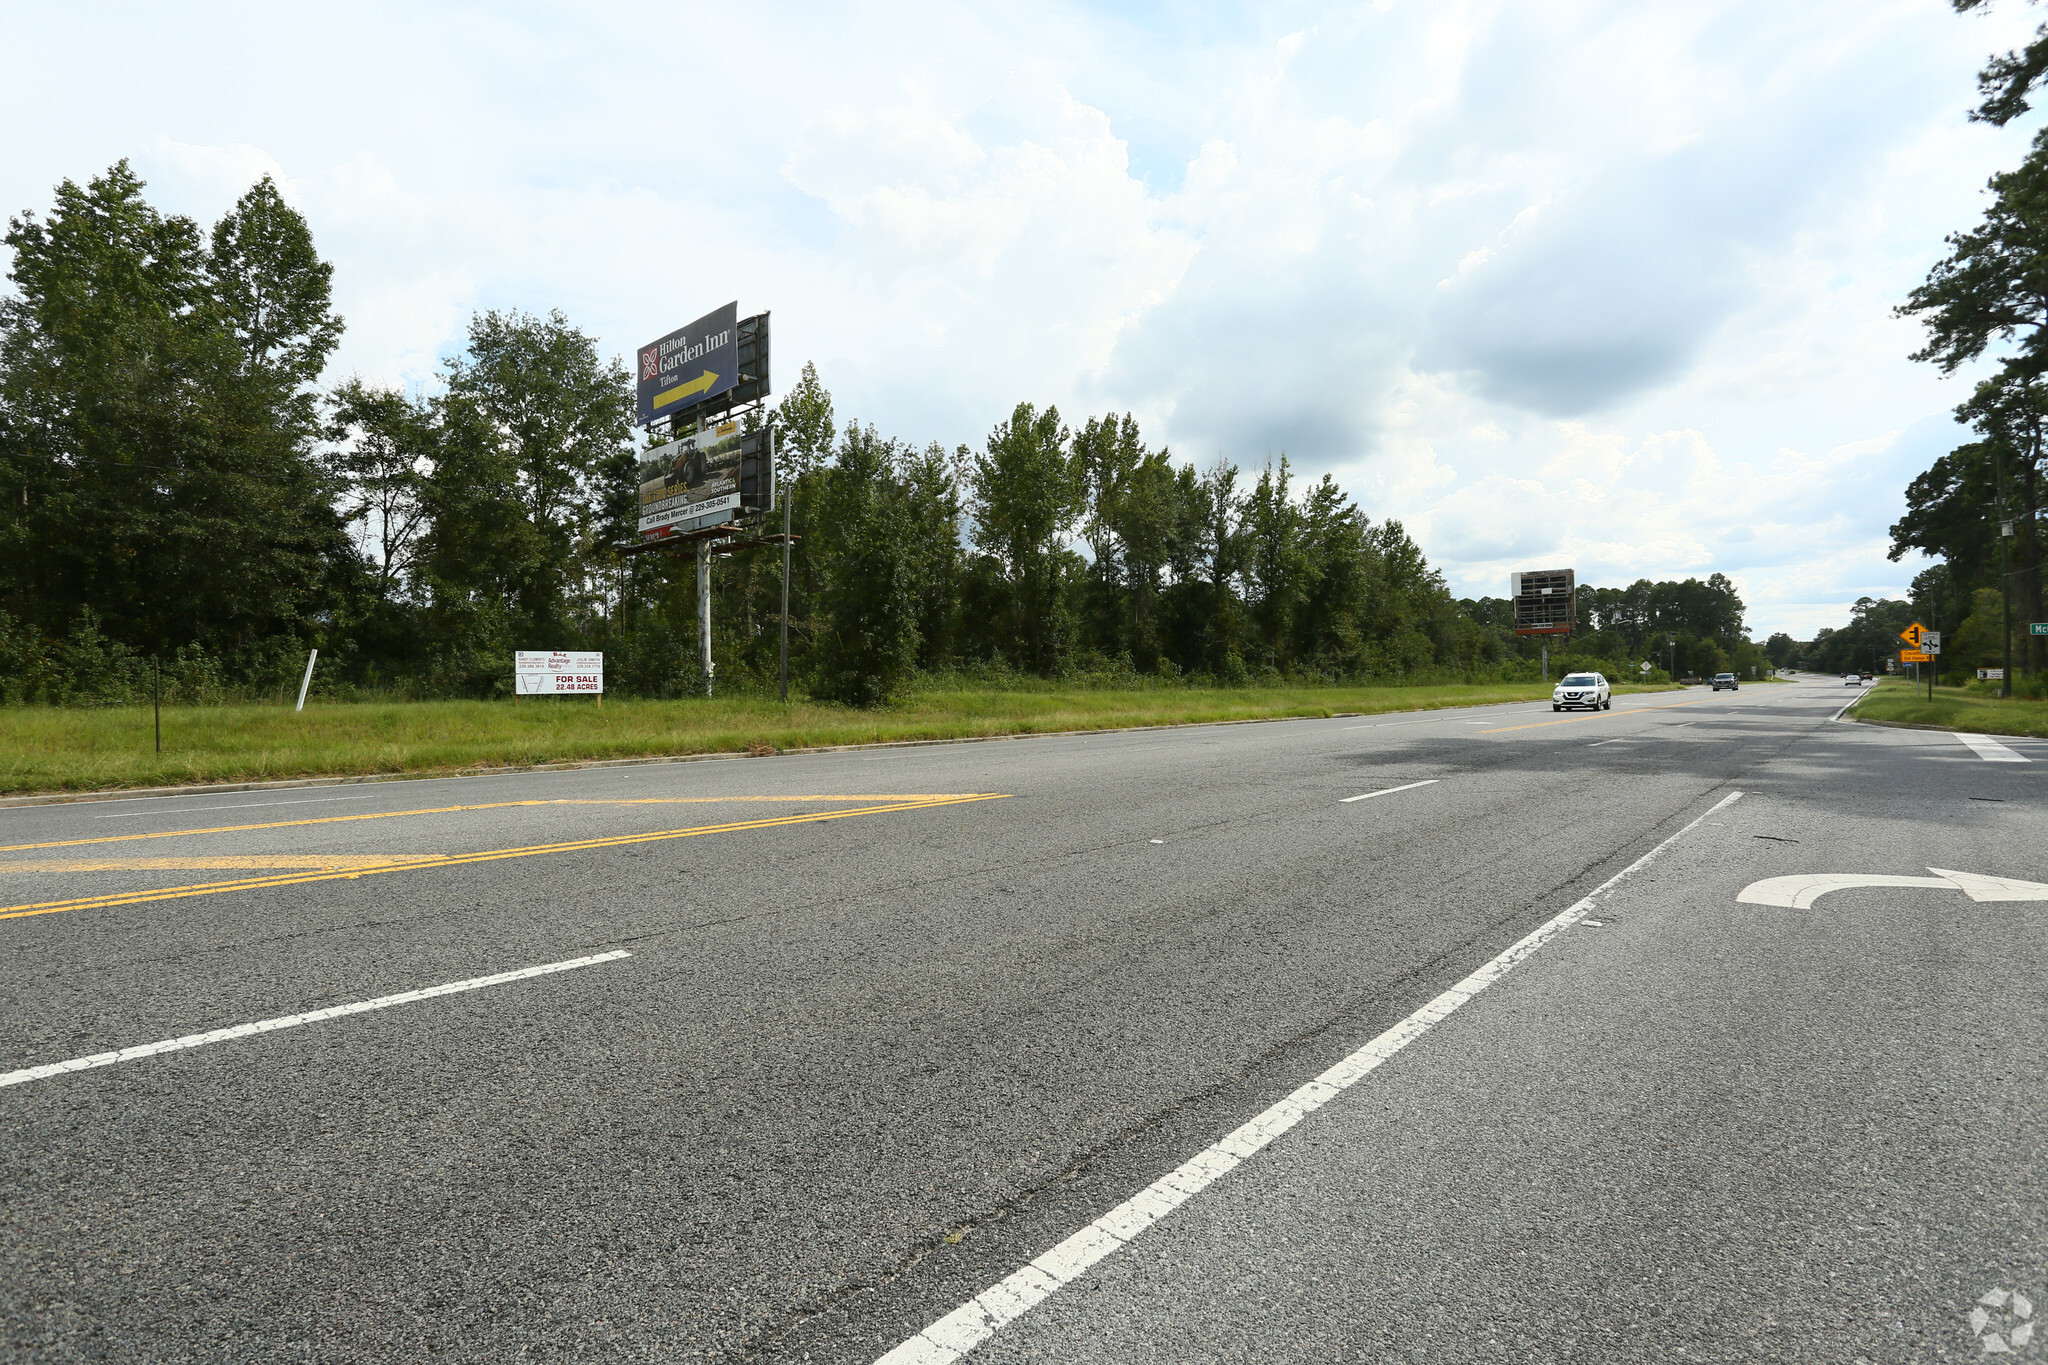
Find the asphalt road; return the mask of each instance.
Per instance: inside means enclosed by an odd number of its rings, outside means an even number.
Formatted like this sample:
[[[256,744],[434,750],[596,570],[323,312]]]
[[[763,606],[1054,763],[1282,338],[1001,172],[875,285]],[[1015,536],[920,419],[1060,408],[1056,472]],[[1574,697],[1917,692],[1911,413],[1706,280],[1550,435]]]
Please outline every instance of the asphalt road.
[[[1964,1360],[2028,1323],[2010,1297],[1967,1316],[1986,1291],[2016,1289],[2048,1310],[2046,901],[1975,900],[1928,869],[2048,882],[2047,745],[1971,747],[1948,735],[1832,722],[1850,692],[1823,681],[1623,698],[1610,713],[1558,716],[1538,706],[0,810],[0,1231],[0,1347],[9,1359],[159,1361],[947,1360],[933,1328],[1344,1059],[1370,1051],[1378,1067],[986,1334],[970,1361]],[[1847,886],[1799,908],[1738,901],[1759,880],[1812,872],[1921,877],[1923,885]],[[1475,971],[1491,984],[1400,1046],[1368,1046]],[[1503,976],[1487,966],[1533,931],[1540,940]]]

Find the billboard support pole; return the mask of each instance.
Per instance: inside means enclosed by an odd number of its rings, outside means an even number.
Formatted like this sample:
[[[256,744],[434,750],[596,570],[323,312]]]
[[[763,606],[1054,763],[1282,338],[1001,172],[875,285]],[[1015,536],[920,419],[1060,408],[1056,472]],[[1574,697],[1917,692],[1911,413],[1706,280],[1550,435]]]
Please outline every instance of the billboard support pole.
[[[789,585],[791,562],[791,513],[788,494],[783,493],[782,570],[779,673],[781,701],[786,704],[788,700]]]
[[[712,637],[710,615],[711,604],[710,585],[710,542],[707,537],[697,541],[697,601],[699,624],[700,664],[704,680],[704,692],[707,699],[713,695]]]
[[[1547,639],[1541,643],[1541,677],[1543,682],[1548,682]]]

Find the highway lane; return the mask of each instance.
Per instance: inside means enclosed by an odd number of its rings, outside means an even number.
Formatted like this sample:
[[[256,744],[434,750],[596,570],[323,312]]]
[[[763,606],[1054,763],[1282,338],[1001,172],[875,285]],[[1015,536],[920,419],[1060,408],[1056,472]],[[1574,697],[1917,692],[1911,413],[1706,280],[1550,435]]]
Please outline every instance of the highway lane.
[[[0,1089],[6,1167],[0,1310],[10,1352],[45,1359],[723,1358],[781,1351],[869,1359],[1105,1199],[1121,1198],[1414,1008],[1735,788],[1831,791],[1883,762],[1977,779],[1992,767],[1949,738],[1828,724],[1845,697],[1825,686],[1625,697],[1601,716],[1556,717],[1542,706],[397,784],[368,792],[321,789],[0,811],[0,884],[17,907],[273,876],[327,878],[0,918],[0,1067],[31,1067],[182,1035],[623,950],[629,957]],[[292,867],[196,866],[227,859],[301,861]],[[2031,764],[1997,777],[2033,793]]]

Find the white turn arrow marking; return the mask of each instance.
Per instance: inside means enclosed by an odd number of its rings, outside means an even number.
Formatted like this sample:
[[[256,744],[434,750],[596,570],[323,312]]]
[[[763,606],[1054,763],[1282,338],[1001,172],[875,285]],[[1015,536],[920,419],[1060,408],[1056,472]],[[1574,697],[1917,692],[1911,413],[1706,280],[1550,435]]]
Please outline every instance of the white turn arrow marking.
[[[1927,887],[1963,891],[1975,902],[2048,901],[2048,885],[2014,879],[2002,878],[1929,867],[1936,876],[1920,877],[1873,874],[1805,874],[1775,877],[1752,883],[1739,894],[1738,902],[1803,909],[1811,907],[1819,897],[1832,891],[1860,887]]]

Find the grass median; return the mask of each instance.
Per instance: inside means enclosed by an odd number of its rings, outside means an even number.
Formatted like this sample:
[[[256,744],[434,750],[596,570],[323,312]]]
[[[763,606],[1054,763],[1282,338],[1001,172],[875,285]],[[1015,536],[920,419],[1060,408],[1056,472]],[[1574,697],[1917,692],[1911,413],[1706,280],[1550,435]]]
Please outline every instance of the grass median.
[[[1888,680],[1878,683],[1849,712],[1854,719],[1981,733],[2048,737],[2048,702],[1990,697],[1957,688],[1937,687],[1930,702],[1924,685],[1903,680]]]
[[[302,713],[274,705],[167,708],[163,713],[163,754],[157,756],[149,708],[0,709],[0,794],[20,794],[319,777],[449,773],[587,760],[798,749],[825,746],[1356,713],[1362,715],[1546,699],[1548,684],[1096,689],[1046,686],[922,691],[887,709],[873,711],[752,697],[660,701],[612,699],[600,709],[587,697],[481,701],[310,703]]]

